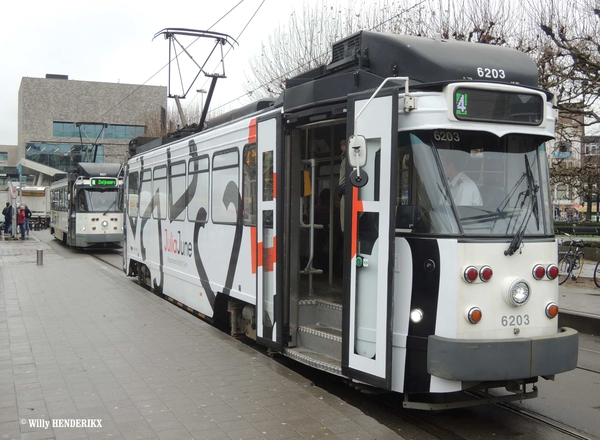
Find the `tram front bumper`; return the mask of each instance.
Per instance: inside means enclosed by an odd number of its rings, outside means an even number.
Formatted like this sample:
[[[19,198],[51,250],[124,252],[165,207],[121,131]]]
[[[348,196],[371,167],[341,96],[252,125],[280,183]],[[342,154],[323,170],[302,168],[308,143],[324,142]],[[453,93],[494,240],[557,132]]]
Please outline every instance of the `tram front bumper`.
[[[459,381],[496,381],[526,379],[539,376],[549,376],[574,369],[577,365],[578,351],[578,331],[565,327],[555,334],[541,337],[495,340],[466,340],[445,338],[433,335],[428,337],[427,360],[427,370],[429,374],[445,379]]]

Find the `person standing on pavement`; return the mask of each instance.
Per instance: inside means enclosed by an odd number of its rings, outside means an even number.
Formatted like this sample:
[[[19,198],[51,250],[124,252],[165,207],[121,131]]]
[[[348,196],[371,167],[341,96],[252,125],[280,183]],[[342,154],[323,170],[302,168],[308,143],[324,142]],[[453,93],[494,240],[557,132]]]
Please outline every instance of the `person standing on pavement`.
[[[23,205],[18,209],[17,216],[17,223],[19,227],[21,234],[21,240],[25,240],[25,228],[26,212]]]
[[[7,234],[11,233],[12,229],[12,218],[13,212],[11,204],[7,202],[5,207],[2,212],[5,218],[5,222],[4,224],[5,230],[5,234]]]
[[[29,231],[31,230],[30,225],[30,220],[32,216],[32,212],[31,211],[25,203],[24,208],[26,216],[25,221],[25,226],[26,234],[29,235]]]

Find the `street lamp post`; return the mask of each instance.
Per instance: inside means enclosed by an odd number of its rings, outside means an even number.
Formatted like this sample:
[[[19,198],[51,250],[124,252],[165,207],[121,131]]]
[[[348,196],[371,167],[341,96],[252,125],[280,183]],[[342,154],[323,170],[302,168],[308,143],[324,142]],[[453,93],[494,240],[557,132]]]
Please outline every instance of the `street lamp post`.
[[[198,89],[197,92],[201,94],[201,101],[200,112],[202,115],[204,103],[204,98],[203,98],[205,93],[207,93],[206,90],[202,89]]]

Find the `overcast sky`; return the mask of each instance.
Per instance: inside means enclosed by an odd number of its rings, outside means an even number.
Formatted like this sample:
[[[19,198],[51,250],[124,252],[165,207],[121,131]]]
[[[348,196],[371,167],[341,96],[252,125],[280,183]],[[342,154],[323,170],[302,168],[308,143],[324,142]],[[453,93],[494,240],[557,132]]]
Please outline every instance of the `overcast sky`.
[[[234,50],[230,52],[225,61],[225,72],[228,78],[217,82],[214,99],[214,104],[222,104],[244,93],[241,85],[249,56],[260,51],[261,40],[266,43],[270,32],[279,24],[287,21],[294,8],[299,9],[318,0],[291,1],[287,0],[143,0],[87,0],[58,0],[52,1],[31,0],[11,2],[0,15],[0,23],[3,35],[0,41],[0,145],[17,145],[18,92],[22,77],[44,78],[47,73],[68,75],[70,80],[113,82],[168,86],[168,70],[163,68],[168,60],[168,42],[161,36],[153,40],[155,34],[165,28],[186,28],[207,30],[235,6],[239,5],[210,30],[237,37],[242,33]],[[190,47],[190,53],[200,65],[205,59],[207,53],[198,42]],[[187,103],[197,98],[196,89],[208,88],[208,81],[201,75],[188,96]],[[171,92],[176,95],[181,89],[172,72],[171,84],[179,87]],[[184,45],[193,42],[190,38],[181,40]],[[213,59],[211,69],[215,69],[217,57]],[[246,30],[241,32],[255,13]],[[184,87],[190,85],[184,78]]]

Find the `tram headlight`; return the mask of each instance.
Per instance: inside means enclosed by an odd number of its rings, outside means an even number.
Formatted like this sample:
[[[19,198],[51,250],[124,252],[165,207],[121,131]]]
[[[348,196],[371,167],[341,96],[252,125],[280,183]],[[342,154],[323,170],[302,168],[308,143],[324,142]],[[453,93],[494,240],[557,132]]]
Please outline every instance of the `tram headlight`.
[[[507,286],[505,298],[509,304],[516,307],[524,305],[528,301],[530,297],[530,293],[531,289],[528,283],[522,279],[516,279],[511,282]]]
[[[410,313],[410,318],[412,322],[416,323],[420,323],[423,319],[424,315],[422,310],[420,309],[412,309]]]
[[[102,225],[103,227],[107,227],[108,225],[108,223],[105,219],[103,222],[102,220]]]

